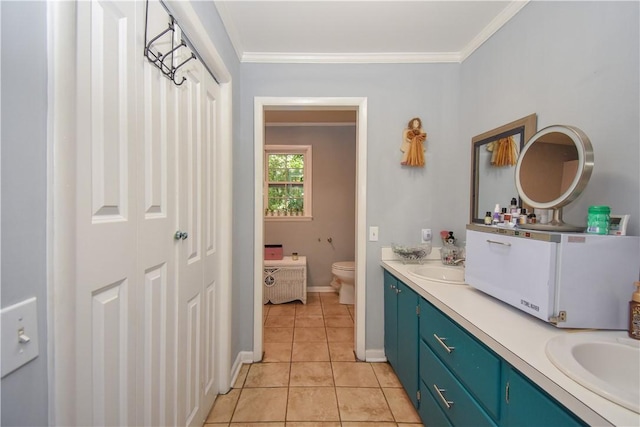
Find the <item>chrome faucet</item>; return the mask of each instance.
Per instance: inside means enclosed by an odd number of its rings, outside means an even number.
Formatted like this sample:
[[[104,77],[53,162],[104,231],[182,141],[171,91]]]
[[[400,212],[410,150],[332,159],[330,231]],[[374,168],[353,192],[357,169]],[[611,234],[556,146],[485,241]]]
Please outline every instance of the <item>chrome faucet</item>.
[[[465,259],[466,258],[459,258],[455,260],[454,260],[452,264],[455,265],[457,265],[461,263],[464,263]]]

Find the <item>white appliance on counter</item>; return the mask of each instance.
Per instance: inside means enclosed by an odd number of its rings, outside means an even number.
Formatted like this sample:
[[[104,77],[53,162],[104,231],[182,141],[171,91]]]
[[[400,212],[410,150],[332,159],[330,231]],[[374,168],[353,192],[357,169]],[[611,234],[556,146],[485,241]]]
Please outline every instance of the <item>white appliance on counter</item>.
[[[640,274],[640,239],[636,236],[617,236],[535,231],[469,224],[467,228],[466,243],[465,281],[471,286],[560,328],[587,328],[624,330],[628,328],[628,303]]]

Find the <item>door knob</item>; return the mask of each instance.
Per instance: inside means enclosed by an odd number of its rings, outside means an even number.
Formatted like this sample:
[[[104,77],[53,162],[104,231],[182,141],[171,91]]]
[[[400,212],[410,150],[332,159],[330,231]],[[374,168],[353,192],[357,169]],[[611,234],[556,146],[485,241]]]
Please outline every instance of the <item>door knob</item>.
[[[175,233],[174,238],[174,239],[179,240],[184,240],[188,238],[188,233],[186,232],[182,232],[179,230]]]

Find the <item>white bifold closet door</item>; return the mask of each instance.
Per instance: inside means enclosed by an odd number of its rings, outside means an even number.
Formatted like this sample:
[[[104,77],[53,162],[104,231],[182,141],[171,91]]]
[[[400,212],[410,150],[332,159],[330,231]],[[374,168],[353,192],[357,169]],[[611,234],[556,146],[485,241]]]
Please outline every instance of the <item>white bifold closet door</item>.
[[[144,58],[145,1],[77,1],[76,126],[76,213],[75,253],[74,314],[73,348],[68,349],[75,360],[75,375],[69,388],[76,425],[201,425],[217,394],[215,352],[216,287],[219,271],[216,238],[219,225],[216,214],[218,111],[219,88],[199,60],[191,60],[178,74],[188,79],[178,87]],[[148,26],[150,38],[167,27],[169,17],[156,0],[149,2]],[[174,61],[182,61],[179,52]]]

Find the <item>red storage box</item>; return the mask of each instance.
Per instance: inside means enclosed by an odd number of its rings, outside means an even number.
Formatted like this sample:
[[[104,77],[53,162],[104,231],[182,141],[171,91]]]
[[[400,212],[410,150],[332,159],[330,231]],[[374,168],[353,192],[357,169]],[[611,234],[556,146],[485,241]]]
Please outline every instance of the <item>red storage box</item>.
[[[282,260],[283,258],[283,248],[281,244],[279,245],[265,245],[264,252],[264,259],[267,260]]]

